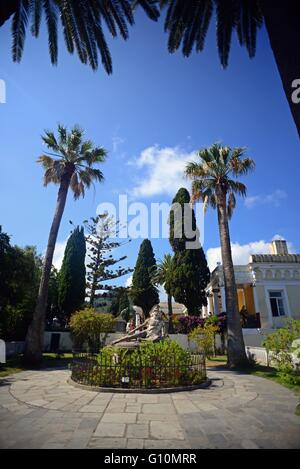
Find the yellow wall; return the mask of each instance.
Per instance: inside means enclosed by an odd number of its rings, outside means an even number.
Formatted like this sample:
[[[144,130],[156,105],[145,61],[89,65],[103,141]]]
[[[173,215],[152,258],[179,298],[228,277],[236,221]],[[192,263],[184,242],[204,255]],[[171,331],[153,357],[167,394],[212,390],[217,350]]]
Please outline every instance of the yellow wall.
[[[300,290],[299,286],[295,285],[287,285],[286,288],[290,310],[292,317],[296,319],[300,319]]]
[[[242,306],[246,306],[247,312],[250,314],[255,314],[255,307],[254,303],[253,290],[252,286],[246,284],[244,285],[238,285],[237,290],[239,312],[244,307]]]
[[[255,314],[255,309],[253,291],[253,287],[249,285],[245,285],[244,290],[245,297],[246,303],[246,307],[249,314]]]

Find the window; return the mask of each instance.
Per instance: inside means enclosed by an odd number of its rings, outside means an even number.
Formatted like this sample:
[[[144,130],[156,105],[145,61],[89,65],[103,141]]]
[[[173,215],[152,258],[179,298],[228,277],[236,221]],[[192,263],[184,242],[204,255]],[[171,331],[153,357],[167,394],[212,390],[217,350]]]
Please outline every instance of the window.
[[[284,298],[283,291],[269,291],[270,304],[271,306],[272,316],[275,317],[283,316],[285,315]]]

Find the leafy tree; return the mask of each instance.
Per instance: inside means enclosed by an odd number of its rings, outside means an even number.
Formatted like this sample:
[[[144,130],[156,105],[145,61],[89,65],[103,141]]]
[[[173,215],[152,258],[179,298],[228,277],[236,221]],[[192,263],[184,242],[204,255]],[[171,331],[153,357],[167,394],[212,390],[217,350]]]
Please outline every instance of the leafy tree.
[[[247,362],[238,306],[237,293],[232,258],[228,220],[231,216],[236,205],[236,201],[235,194],[246,196],[246,186],[237,180],[240,175],[244,175],[253,169],[255,165],[253,160],[247,157],[243,158],[245,149],[241,148],[232,148],[215,144],[210,147],[199,151],[199,162],[189,162],[186,168],[186,175],[193,180],[192,188],[193,196],[193,200],[202,199],[206,209],[208,205],[217,210],[220,237],[226,299],[227,324],[228,336],[228,365],[231,367],[241,365]]]
[[[120,36],[125,40],[129,37],[128,26],[134,25],[134,16],[130,1],[126,0],[38,0],[11,0],[1,2],[0,11],[0,27],[12,16],[12,34],[13,40],[12,53],[14,62],[20,62],[23,52],[27,30],[29,26],[33,36],[38,38],[43,14],[45,17],[48,34],[49,51],[52,64],[56,65],[58,60],[58,20],[60,20],[67,51],[72,54],[76,51],[80,60],[84,64],[89,64],[94,71],[98,68],[99,54],[104,68],[108,74],[112,73],[112,60],[103,29],[103,23],[112,37]],[[143,8],[151,19],[157,20],[159,12],[152,0],[142,0],[135,2]]]
[[[114,327],[114,320],[111,314],[103,313],[99,313],[93,308],[89,307],[75,313],[71,316],[70,323],[70,328],[78,345],[82,346],[87,341],[89,348],[93,351],[97,351],[104,340],[101,341],[100,335],[112,332]]]
[[[133,275],[132,284],[130,291],[130,295],[132,298],[134,305],[141,307],[145,316],[148,317],[151,309],[154,305],[159,304],[159,297],[157,289],[153,284],[152,279],[153,274],[156,269],[156,262],[151,242],[150,240],[144,239],[141,245]]]
[[[208,358],[215,353],[215,336],[219,329],[217,325],[206,321],[203,326],[199,326],[195,328],[190,332],[188,336],[190,341],[194,342],[197,347],[199,352],[204,354]]]
[[[66,323],[72,314],[81,307],[83,306],[85,299],[85,295],[86,283],[85,279],[86,273],[85,263],[86,247],[85,237],[83,228],[77,227],[72,233],[67,242],[62,265],[59,275],[58,294],[58,304]]]
[[[222,66],[226,68],[228,63],[232,34],[236,32],[240,45],[246,47],[250,58],[254,57],[256,52],[256,41],[257,31],[264,23],[281,78],[285,93],[297,128],[300,136],[300,107],[297,101],[291,98],[294,90],[299,98],[300,88],[300,63],[298,46],[300,39],[299,19],[300,15],[300,3],[296,0],[203,0],[197,1],[175,0],[156,0],[162,8],[167,8],[165,19],[165,30],[168,34],[168,50],[172,53],[182,47],[182,52],[185,57],[189,57],[193,50],[200,52],[204,49],[205,41],[214,10],[216,14],[216,36],[219,55]]]
[[[115,268],[117,264],[127,259],[127,256],[122,256],[118,258],[114,258],[112,252],[124,244],[116,240],[119,227],[119,223],[115,221],[106,213],[98,216],[85,223],[88,234],[86,238],[88,249],[88,256],[90,261],[87,266],[88,270],[87,277],[87,294],[91,306],[95,306],[97,301],[97,307],[105,306],[105,300],[108,296],[113,297],[114,286],[110,284],[104,283],[119,278],[131,272],[134,269],[121,267],[120,265]]]
[[[299,353],[299,346],[294,348],[293,346],[293,342],[300,338],[300,320],[293,320],[292,318],[288,318],[285,323],[284,327],[278,329],[274,332],[268,335],[263,341],[263,345],[267,350],[270,355],[271,361],[276,367],[278,375],[283,382],[290,384],[300,384],[300,378],[295,369],[292,356],[294,352]],[[297,358],[300,359],[300,353]]]
[[[59,229],[65,206],[69,187],[73,193],[75,201],[85,194],[85,188],[89,188],[94,181],[102,182],[103,178],[102,171],[93,167],[104,161],[107,152],[101,147],[95,147],[92,141],[88,140],[84,141],[84,131],[76,125],[69,133],[66,127],[58,125],[58,140],[52,131],[46,131],[42,138],[51,153],[47,153],[39,157],[38,162],[41,163],[45,171],[44,178],[44,185],[51,183],[59,185],[56,207],[54,216],[50,230],[37,301],[32,322],[27,332],[25,351],[25,361],[27,364],[38,365],[42,359],[43,336],[47,303],[49,283],[55,246]]]
[[[199,233],[196,224],[195,214],[190,204],[190,193],[184,188],[180,188],[173,201],[169,219],[170,227],[170,243],[174,251],[171,285],[171,289],[173,296],[176,301],[185,305],[189,315],[199,315],[202,306],[207,304],[205,289],[209,281],[210,275],[203,249],[200,245],[199,240]],[[190,247],[188,243],[192,243]]]
[[[17,340],[24,340],[28,326],[32,318],[32,314],[36,299],[41,271],[41,258],[37,253],[35,247],[29,246],[22,248],[10,245],[10,237],[5,233],[3,233],[0,226],[0,306],[0,328],[2,336],[6,341]]]

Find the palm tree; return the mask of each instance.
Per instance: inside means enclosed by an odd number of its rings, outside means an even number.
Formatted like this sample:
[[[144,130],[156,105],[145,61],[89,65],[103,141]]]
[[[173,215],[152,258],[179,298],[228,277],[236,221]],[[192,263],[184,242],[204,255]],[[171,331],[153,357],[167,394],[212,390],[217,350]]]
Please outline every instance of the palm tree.
[[[235,194],[246,196],[246,186],[237,180],[238,176],[246,174],[254,168],[255,164],[251,158],[247,157],[243,158],[245,149],[241,148],[233,148],[221,146],[220,144],[215,144],[210,147],[199,151],[199,162],[192,162],[188,163],[185,172],[187,176],[193,180],[192,187],[193,200],[203,199],[205,210],[209,204],[212,208],[217,209],[225,288],[228,331],[228,365],[232,367],[241,365],[247,362],[238,306],[237,297],[237,290],[235,280],[231,249],[228,219],[231,217],[236,204]]]
[[[49,50],[52,64],[57,64],[58,54],[58,18],[60,18],[67,51],[72,54],[76,50],[81,62],[85,64],[89,63],[93,70],[98,69],[98,53],[100,53],[102,63],[107,73],[112,73],[112,60],[102,27],[104,22],[112,37],[117,37],[118,33],[125,40],[129,37],[128,26],[134,25],[134,16],[130,1],[126,0],[12,0],[0,3],[0,27],[12,16],[12,29],[13,43],[12,52],[14,61],[20,62],[23,52],[27,29],[30,25],[33,36],[38,38],[43,12],[45,16],[48,32]],[[152,20],[158,20],[159,12],[153,0],[141,0],[137,2]]]
[[[38,158],[38,163],[41,163],[45,171],[44,176],[44,185],[46,186],[50,183],[58,184],[59,188],[55,212],[50,231],[40,284],[36,307],[33,315],[33,319],[27,333],[25,351],[25,361],[29,364],[39,364],[42,358],[43,335],[47,302],[49,281],[56,241],[67,198],[69,187],[73,193],[75,200],[85,195],[85,189],[90,187],[94,181],[103,182],[103,175],[101,171],[93,166],[103,162],[107,152],[101,147],[94,147],[93,142],[89,140],[84,141],[84,131],[76,125],[69,133],[66,127],[58,125],[58,140],[52,131],[46,131],[42,139],[51,152],[47,152]]]
[[[167,8],[165,19],[165,30],[168,34],[168,49],[172,54],[182,46],[183,55],[189,57],[194,47],[197,53],[204,49],[205,41],[214,10],[216,11],[216,24],[217,44],[220,60],[223,67],[227,68],[231,42],[232,34],[236,30],[240,45],[245,46],[250,57],[254,57],[256,50],[256,39],[257,31],[264,23],[269,37],[270,43],[277,65],[285,92],[298,132],[300,137],[300,104],[292,98],[294,87],[300,89],[299,81],[300,77],[300,57],[299,53],[300,33],[299,23],[300,13],[300,2],[296,0],[201,0],[194,1],[177,0],[157,0],[162,8]]]
[[[169,332],[172,333],[173,331],[173,326],[172,317],[173,313],[172,308],[172,292],[171,288],[172,283],[173,263],[173,258],[171,254],[166,254],[163,260],[159,262],[155,271],[154,276],[154,283],[161,285],[163,285],[165,290],[167,294],[168,302],[169,328]]]

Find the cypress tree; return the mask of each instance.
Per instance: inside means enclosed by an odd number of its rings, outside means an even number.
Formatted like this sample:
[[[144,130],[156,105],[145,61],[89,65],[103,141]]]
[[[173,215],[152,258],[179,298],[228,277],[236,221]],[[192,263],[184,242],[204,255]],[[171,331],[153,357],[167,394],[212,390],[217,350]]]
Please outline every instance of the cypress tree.
[[[159,295],[156,287],[153,285],[152,278],[153,273],[156,268],[156,262],[151,242],[146,238],[141,244],[136,264],[133,275],[132,284],[130,291],[134,305],[142,307],[145,317],[148,317],[150,311],[153,306],[159,303]]]
[[[189,315],[199,315],[201,307],[207,304],[205,289],[209,281],[210,275],[205,255],[199,241],[199,232],[196,226],[196,220],[194,211],[190,204],[190,193],[184,188],[181,187],[174,198],[169,220],[170,226],[170,235],[169,240],[174,252],[172,282],[172,293],[175,301],[185,305]],[[186,233],[187,223],[191,222],[191,228],[194,234]],[[187,243],[194,242],[196,247],[192,249],[187,249]]]
[[[77,227],[74,230],[68,240],[65,251],[62,266],[59,274],[58,297],[58,301],[59,307],[65,320],[69,319],[72,313],[79,309],[83,306],[85,299],[86,280],[85,282],[86,270],[85,265],[86,245],[83,227]]]

